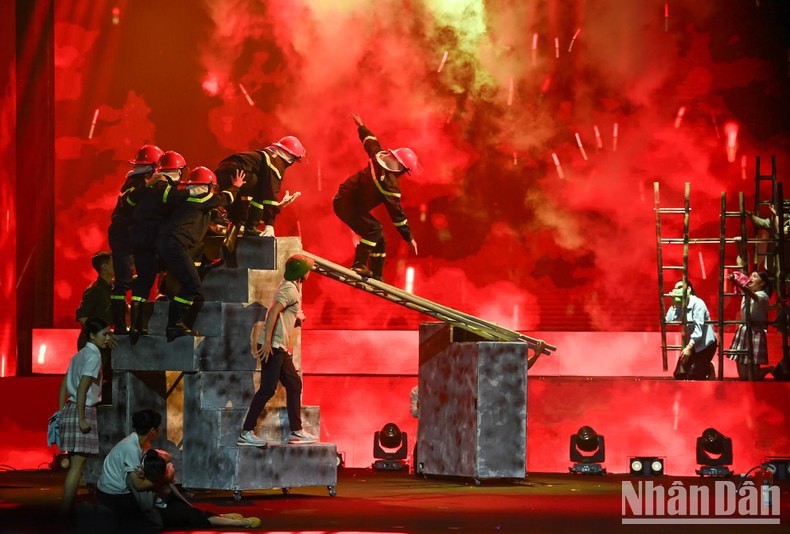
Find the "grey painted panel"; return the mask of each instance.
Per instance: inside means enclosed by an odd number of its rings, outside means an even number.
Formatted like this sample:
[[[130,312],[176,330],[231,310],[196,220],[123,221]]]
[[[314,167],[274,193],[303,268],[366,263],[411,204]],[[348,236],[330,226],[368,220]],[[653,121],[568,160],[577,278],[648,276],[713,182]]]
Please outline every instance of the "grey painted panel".
[[[213,336],[220,336],[222,331],[222,303],[218,301],[206,301],[197,317],[194,327],[201,335],[206,337]],[[167,326],[169,302],[153,302],[154,311],[149,323],[149,335],[165,335]]]
[[[201,346],[206,338],[201,337],[187,336],[177,338],[170,342],[163,336],[148,335],[141,336],[135,345],[131,345],[128,336],[119,336],[118,341],[118,347],[112,351],[112,366],[115,371],[126,370],[157,370],[194,371],[198,369],[199,355]]]
[[[249,288],[249,269],[243,268],[232,269],[221,267],[213,270],[206,274],[202,282],[201,291],[206,301],[216,301],[245,303],[250,301]]]
[[[237,303],[222,303],[221,337],[205,338],[205,344],[201,349],[200,369],[208,371],[223,370],[255,370],[259,365],[259,360],[252,356],[250,348],[250,335],[254,322],[265,320],[266,308],[258,303],[247,304]]]
[[[236,257],[238,264],[238,268],[243,269],[273,270],[277,269],[277,252],[279,239],[271,237],[251,237],[241,237],[237,239],[236,253]]]

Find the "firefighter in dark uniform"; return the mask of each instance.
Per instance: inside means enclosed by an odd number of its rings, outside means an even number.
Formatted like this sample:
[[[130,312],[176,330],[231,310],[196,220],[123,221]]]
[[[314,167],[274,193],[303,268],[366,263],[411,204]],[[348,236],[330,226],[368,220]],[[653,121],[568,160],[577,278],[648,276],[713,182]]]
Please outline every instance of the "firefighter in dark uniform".
[[[190,173],[189,179],[178,184],[179,189],[183,188],[190,192],[190,196],[175,206],[159,235],[157,246],[158,252],[166,267],[169,275],[174,277],[179,283],[179,289],[170,302],[166,334],[169,341],[184,335],[197,335],[191,330],[195,319],[202,305],[201,280],[195,265],[195,257],[200,255],[202,248],[201,243],[207,231],[210,217],[210,211],[215,207],[231,205],[244,182],[245,172],[237,169],[231,187],[215,195],[212,190],[217,181],[215,174],[209,169],[201,166],[193,169]]]
[[[136,343],[139,336],[147,334],[147,318],[150,317],[148,298],[157,275],[160,270],[156,247],[159,230],[167,219],[173,205],[189,197],[190,190],[177,190],[175,186],[182,178],[186,164],[184,158],[175,151],[167,151],[159,159],[155,172],[142,189],[130,192],[129,199],[135,206],[130,233],[135,266],[137,277],[133,284],[129,334],[132,344]]]
[[[274,222],[281,209],[294,201],[300,196],[299,191],[292,196],[287,190],[283,199],[278,201],[285,170],[296,161],[300,161],[305,156],[306,151],[299,139],[293,136],[286,136],[270,146],[263,149],[233,154],[221,161],[215,171],[220,188],[224,190],[230,187],[237,170],[245,171],[246,179],[237,199],[228,207],[229,224],[224,245],[229,252],[235,251],[235,241],[238,234],[249,236],[274,236]],[[248,208],[245,215],[245,203],[241,201],[243,197],[250,197]],[[262,220],[265,226],[263,232],[256,229]]]
[[[111,298],[112,316],[109,322],[114,325],[113,331],[117,335],[126,335],[128,331],[126,325],[126,313],[127,309],[126,296],[132,285],[134,274],[134,261],[130,239],[130,229],[134,207],[129,195],[134,191],[142,189],[155,170],[156,165],[163,152],[157,145],[146,144],[140,148],[135,159],[128,162],[134,166],[131,171],[127,174],[111,216],[111,223],[108,229],[108,237],[115,277]]]
[[[344,181],[341,185],[333,201],[334,211],[338,217],[360,236],[360,242],[357,246],[352,269],[362,275],[381,280],[386,257],[385,240],[383,236],[381,223],[369,213],[378,204],[384,204],[395,226],[405,241],[410,243],[416,256],[417,246],[400,203],[401,193],[398,180],[404,173],[419,170],[419,162],[415,153],[409,148],[401,148],[393,150],[383,150],[379,142],[372,132],[364,125],[359,115],[351,113],[351,117],[357,125],[359,137],[370,159],[366,167]]]
[[[85,323],[89,317],[101,318],[109,324],[112,317],[111,302],[113,287],[114,270],[113,266],[114,262],[110,252],[101,250],[92,256],[91,263],[97,274],[97,279],[88,286],[83,293],[79,306],[76,311],[75,317],[82,327],[77,342],[77,347],[79,351],[87,344],[88,336],[84,328]],[[111,350],[117,347],[115,336],[109,335],[106,348],[100,349],[103,370],[102,397],[104,403],[110,403],[112,398],[111,387],[112,383]]]

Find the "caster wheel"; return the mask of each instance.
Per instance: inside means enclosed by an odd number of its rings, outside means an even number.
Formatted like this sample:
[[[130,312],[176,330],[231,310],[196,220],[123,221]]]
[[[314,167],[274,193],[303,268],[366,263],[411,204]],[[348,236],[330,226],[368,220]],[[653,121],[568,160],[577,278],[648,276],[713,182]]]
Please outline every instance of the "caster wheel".
[[[233,500],[237,502],[241,500],[242,496],[242,492],[239,490],[234,490],[233,493]]]
[[[284,487],[282,488],[281,489],[282,493],[286,495],[289,494],[290,490],[290,488]]]
[[[329,495],[332,497],[335,497],[336,495],[336,486],[333,485],[329,485],[328,488]]]

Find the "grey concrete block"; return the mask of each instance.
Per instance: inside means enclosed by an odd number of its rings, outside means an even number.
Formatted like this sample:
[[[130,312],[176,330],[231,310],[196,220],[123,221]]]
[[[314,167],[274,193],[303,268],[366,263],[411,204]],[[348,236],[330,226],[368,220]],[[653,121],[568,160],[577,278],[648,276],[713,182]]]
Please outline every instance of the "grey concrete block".
[[[179,371],[196,371],[199,365],[202,346],[207,338],[199,336],[184,336],[177,338],[170,342],[163,336],[149,335],[141,336],[135,345],[131,345],[128,336],[118,336],[118,347],[112,351],[112,366],[114,371],[126,370]]]
[[[200,369],[209,371],[220,370],[255,370],[259,365],[259,360],[252,355],[250,345],[250,336],[252,328],[255,322],[265,320],[266,308],[257,303],[246,305],[239,303],[223,303],[222,309],[221,336],[214,338],[206,338],[201,351]]]
[[[420,413],[418,428],[418,467],[424,474],[477,478],[520,478],[526,475],[526,345],[521,343],[502,343],[483,341],[454,342],[452,330],[433,326],[421,328],[420,364],[419,377]]]
[[[249,278],[249,269],[244,268],[232,269],[221,267],[209,272],[202,281],[201,291],[206,301],[216,301],[245,303],[250,301]]]
[[[277,270],[277,255],[278,239],[271,237],[241,237],[237,239],[236,252],[236,257],[238,264],[238,268],[242,269]]]
[[[194,327],[203,337],[213,337],[220,336],[222,332],[222,302],[218,301],[206,301],[197,317]],[[149,322],[149,335],[165,335],[167,326],[169,302],[165,301],[152,303],[154,309],[153,314]]]

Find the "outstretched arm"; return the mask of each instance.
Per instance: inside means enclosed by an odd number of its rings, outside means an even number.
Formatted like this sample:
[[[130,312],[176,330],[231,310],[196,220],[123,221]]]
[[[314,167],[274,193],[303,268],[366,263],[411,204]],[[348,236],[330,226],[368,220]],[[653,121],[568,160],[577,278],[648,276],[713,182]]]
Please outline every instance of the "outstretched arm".
[[[358,127],[358,134],[361,141],[362,141],[363,147],[370,158],[373,158],[376,154],[382,150],[382,148],[377,138],[364,124],[360,116],[354,113],[350,113],[349,115]]]

